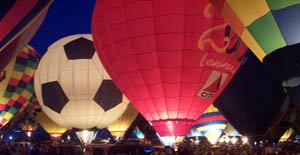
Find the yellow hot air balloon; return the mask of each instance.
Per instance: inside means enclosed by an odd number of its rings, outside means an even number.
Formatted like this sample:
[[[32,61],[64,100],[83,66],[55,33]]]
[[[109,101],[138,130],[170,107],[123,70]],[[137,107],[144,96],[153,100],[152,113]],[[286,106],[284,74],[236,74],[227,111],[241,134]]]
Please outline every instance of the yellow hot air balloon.
[[[60,140],[63,133],[65,133],[67,130],[68,129],[59,125],[53,121],[43,112],[39,112],[38,114],[37,112],[36,118],[37,120],[40,124],[50,135],[52,140]]]
[[[138,111],[131,105],[133,104],[129,104],[127,109],[126,110],[122,115],[122,116],[117,119],[114,123],[111,124],[106,128],[110,131],[111,135],[115,137],[116,138],[123,138],[125,134],[125,133],[132,123],[136,118],[138,114]]]

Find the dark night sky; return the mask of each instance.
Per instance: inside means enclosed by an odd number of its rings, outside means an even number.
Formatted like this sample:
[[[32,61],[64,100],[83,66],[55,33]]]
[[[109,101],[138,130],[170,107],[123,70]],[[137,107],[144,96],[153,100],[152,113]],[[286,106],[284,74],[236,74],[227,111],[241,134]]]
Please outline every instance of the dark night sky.
[[[48,46],[60,39],[66,36],[75,34],[86,33],[91,33],[91,20],[93,9],[96,0],[54,0],[43,23],[38,31],[30,42],[29,44],[31,45],[42,55],[44,54]]]

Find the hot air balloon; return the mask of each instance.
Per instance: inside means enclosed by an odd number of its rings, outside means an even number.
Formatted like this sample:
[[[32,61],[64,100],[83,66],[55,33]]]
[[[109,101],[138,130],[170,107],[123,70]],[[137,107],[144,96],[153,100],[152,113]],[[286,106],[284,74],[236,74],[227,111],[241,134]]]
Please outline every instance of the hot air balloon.
[[[229,136],[241,136],[239,132],[228,122],[226,127],[224,131],[225,134]]]
[[[187,137],[198,137],[203,136],[201,132],[198,130],[197,129],[195,126],[194,127],[193,126],[187,135]]]
[[[260,60],[262,62],[268,66],[277,77],[285,88],[286,88],[288,93],[291,97],[291,99],[296,106],[298,111],[300,110],[299,86],[300,82],[299,78],[300,76],[299,63],[300,35],[299,26],[300,28],[300,23],[298,15],[300,14],[300,1],[276,1],[266,0],[262,1],[258,0],[252,1],[228,0],[210,0],[212,3],[222,15],[227,22],[231,25],[234,30]]]
[[[134,135],[138,138],[141,139],[145,138],[145,136],[143,132],[136,126],[133,131]]]
[[[280,136],[279,142],[285,142],[289,140],[292,136],[292,135],[295,134],[294,130],[292,128],[288,128],[290,129],[287,129],[281,137]]]
[[[111,135],[117,139],[122,138],[124,137],[125,133],[130,126],[136,118],[138,115],[138,111],[131,105],[133,104],[129,104],[126,110],[117,120],[110,124],[107,128]]]
[[[36,119],[38,122],[43,128],[44,129],[50,134],[51,140],[60,140],[62,136],[62,134],[66,132],[67,130],[68,129],[64,127],[60,125],[59,125],[53,121],[43,112],[39,112],[38,114],[37,112]]]
[[[50,135],[51,140],[60,140],[62,136],[62,134],[66,132],[67,130],[67,128],[61,126],[56,123],[49,118],[41,109],[41,107],[38,102],[36,98],[34,98],[32,102],[30,107],[32,107],[31,110],[34,116],[35,121]]]
[[[146,141],[151,141],[153,145],[161,145],[160,141],[159,140],[156,132],[153,127],[154,126],[151,126],[149,122],[139,113],[138,115],[126,132],[125,131],[124,139],[127,139],[132,138],[132,134],[134,134],[133,138],[134,137],[138,137],[136,138],[142,139]]]
[[[278,121],[277,122],[278,118],[277,120],[276,116],[268,130],[264,135],[263,137],[264,139],[268,139],[270,141],[275,142],[277,143],[285,132],[292,126],[293,122],[295,122],[297,115],[297,113],[293,105],[291,104],[290,103],[287,109],[282,118]]]
[[[17,56],[17,52],[21,51],[24,46],[28,43],[40,26],[43,21],[45,17],[49,7],[53,0],[22,0],[12,1],[6,0],[8,1],[1,1],[0,4],[0,64],[0,78],[5,74],[5,70],[3,70],[6,65],[16,56]]]
[[[78,34],[65,37],[57,41],[50,46],[40,62],[35,77],[35,89],[37,98],[43,110],[52,120],[60,125],[69,129],[80,129],[81,133],[77,132],[82,142],[86,143],[90,143],[93,136],[93,132],[88,132],[87,129],[96,128],[104,128],[119,118],[126,109],[129,102],[115,85],[107,74],[100,61],[94,47],[91,34]]]
[[[28,104],[32,101],[34,92],[33,81],[33,77],[36,68],[39,61],[39,57],[38,54],[31,46],[27,45],[23,49],[17,56],[17,57],[10,62],[4,69],[2,78],[0,80],[0,95],[1,93],[0,100],[0,129],[6,124],[17,114],[23,111]]]
[[[284,107],[289,104],[289,99],[283,89],[269,71],[252,53],[248,53],[247,61],[240,67],[236,74],[228,85],[223,91],[221,95],[215,100],[214,104],[223,115],[235,128],[239,133],[245,136],[250,136],[254,137],[263,135],[269,128],[276,117],[281,118],[283,117],[278,117],[278,114],[285,113],[282,107]]]
[[[212,105],[210,105],[208,109],[199,117],[195,124],[195,126],[207,139],[211,144],[215,144],[219,141],[218,140],[226,127],[228,122],[227,121],[224,117],[218,110],[217,108]]]
[[[24,111],[24,113],[20,119],[19,118],[18,124],[21,129],[26,133],[29,138],[32,136],[33,132],[37,129],[39,124],[36,119],[36,113],[41,111],[41,109],[38,102],[37,102],[36,98],[33,98],[31,102],[29,104]]]
[[[96,49],[105,68],[116,84],[121,90],[130,100],[137,110],[150,122],[161,137],[178,136],[182,137],[186,135],[193,125],[194,122],[201,114],[213,101],[224,88],[230,80],[239,66],[246,48],[243,44],[230,29],[230,27],[216,14],[210,4],[206,0],[198,1],[194,0],[190,1],[186,0],[143,1],[125,2],[118,0],[113,1],[107,0],[97,0],[93,14],[92,21],[92,32]]]

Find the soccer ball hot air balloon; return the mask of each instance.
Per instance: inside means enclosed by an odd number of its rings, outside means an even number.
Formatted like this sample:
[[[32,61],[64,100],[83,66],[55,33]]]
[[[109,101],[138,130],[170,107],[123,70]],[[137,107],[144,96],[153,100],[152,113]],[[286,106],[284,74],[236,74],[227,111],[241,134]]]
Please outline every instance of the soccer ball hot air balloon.
[[[126,109],[129,102],[115,85],[106,72],[101,63],[96,52],[93,43],[91,34],[79,34],[65,37],[57,41],[50,46],[40,62],[35,77],[35,89],[37,98],[44,112],[54,121],[60,125],[69,129],[73,128],[80,129],[90,129],[95,127],[102,128],[106,127],[117,119]],[[91,133],[86,134],[85,130],[83,135],[92,135]]]
[[[138,111],[131,105],[133,104],[129,104],[126,110],[117,120],[110,124],[107,128],[111,135],[117,139],[119,138],[123,138],[125,134],[125,133],[130,126],[136,118],[138,115]]]
[[[25,0],[9,1],[0,1],[0,61],[0,78],[2,77],[5,71],[4,68],[17,54],[28,43],[40,26],[43,21],[45,16],[52,1],[50,0]]]
[[[300,92],[299,90],[300,78],[299,60],[300,56],[299,52],[300,48],[300,30],[299,32],[300,22],[299,18],[300,12],[300,1],[294,1],[256,0],[247,1],[238,0],[210,0],[222,15],[227,22],[231,25],[234,30],[261,61],[269,67],[287,90],[288,93],[291,97],[291,99],[296,106],[298,111],[300,110]]]
[[[33,81],[33,76],[39,60],[39,57],[37,53],[31,46],[27,45],[23,49],[22,51],[18,53],[17,57],[12,60],[3,70],[3,74],[0,80],[0,129],[6,124],[17,114],[23,111],[28,104],[32,101],[34,92]]]
[[[226,127],[228,122],[227,121],[224,117],[218,110],[217,108],[212,105],[210,105],[210,107],[201,115],[197,121],[196,120],[195,126],[207,139],[211,144],[215,144],[219,141],[218,140]]]
[[[126,2],[119,0],[97,0],[94,11],[92,21],[92,32],[98,54],[104,66],[116,84],[121,90],[130,100],[137,110],[150,122],[161,137],[174,136],[186,136],[195,121],[201,114],[213,101],[223,89],[230,80],[239,66],[242,56],[245,51],[245,47],[222,19],[215,14],[214,10],[206,0],[188,0],[138,1]]]

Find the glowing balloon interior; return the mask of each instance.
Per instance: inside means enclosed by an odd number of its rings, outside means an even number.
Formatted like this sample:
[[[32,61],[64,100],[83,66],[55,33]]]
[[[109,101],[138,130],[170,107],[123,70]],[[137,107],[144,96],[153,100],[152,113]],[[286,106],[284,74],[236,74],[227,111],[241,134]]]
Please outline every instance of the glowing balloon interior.
[[[239,66],[244,54],[246,47],[231,30],[221,17],[217,15],[211,5],[206,0],[198,1],[181,0],[145,1],[135,1],[128,3],[121,0],[97,0],[94,11],[92,21],[92,32],[96,49],[103,64],[107,71],[121,91],[127,96],[138,111],[149,121],[150,121],[160,137],[169,136],[186,136],[194,122],[222,91],[235,73]]]

